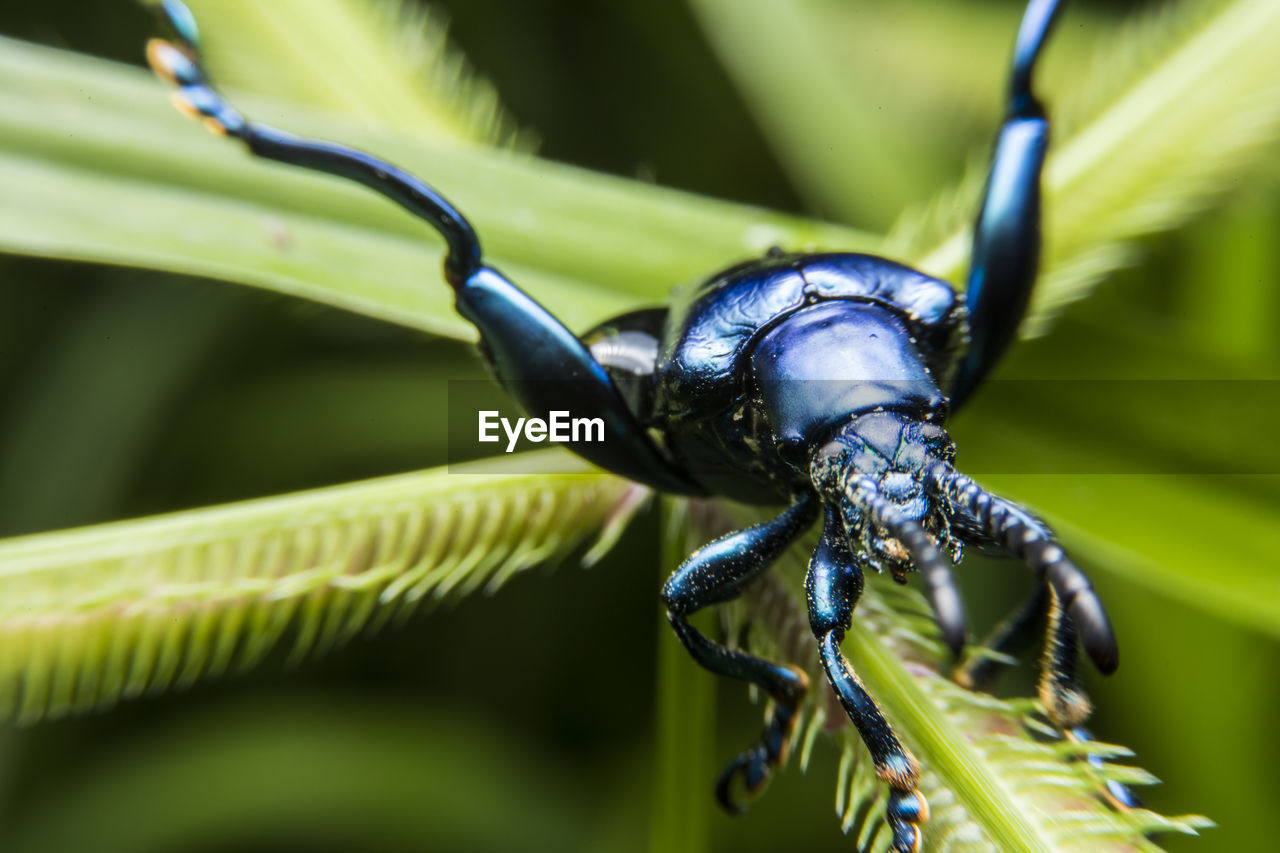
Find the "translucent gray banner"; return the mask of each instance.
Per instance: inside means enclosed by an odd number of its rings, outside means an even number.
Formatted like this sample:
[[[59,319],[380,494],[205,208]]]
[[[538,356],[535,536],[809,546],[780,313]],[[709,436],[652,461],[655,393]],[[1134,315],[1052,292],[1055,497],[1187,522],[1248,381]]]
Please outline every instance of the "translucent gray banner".
[[[961,413],[951,415],[946,423],[957,445],[957,466],[971,474],[1117,474],[1240,475],[1280,474],[1280,380],[1009,380],[988,382]],[[511,396],[492,381],[451,381],[448,386],[449,464],[485,457],[508,457],[515,453],[596,438],[601,434],[592,412],[566,409],[546,418],[530,419]],[[853,407],[873,398],[876,405],[892,399],[923,399],[927,390],[893,382],[867,382],[878,390],[870,397],[844,383],[814,380],[783,389],[786,398],[846,401]],[[724,401],[708,400],[708,420],[724,410]],[[573,399],[563,383],[554,383],[556,399]]]

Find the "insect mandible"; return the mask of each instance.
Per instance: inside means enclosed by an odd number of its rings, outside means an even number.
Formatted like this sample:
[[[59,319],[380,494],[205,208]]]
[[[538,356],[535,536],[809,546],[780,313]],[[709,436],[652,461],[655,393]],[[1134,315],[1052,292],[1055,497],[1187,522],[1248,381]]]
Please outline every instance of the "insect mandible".
[[[689,615],[708,605],[732,599],[821,517],[821,536],[805,580],[809,619],[827,680],[870,751],[878,777],[890,786],[887,811],[895,851],[918,851],[928,807],[918,789],[919,765],[891,728],[840,650],[868,570],[889,571],[901,583],[914,571],[924,576],[942,636],[957,656],[965,641],[965,616],[951,572],[964,544],[995,548],[1029,565],[1041,579],[1031,601],[994,642],[996,650],[1012,651],[1030,620],[1049,614],[1040,693],[1052,722],[1065,733],[1079,732],[1089,704],[1074,682],[1076,648],[1081,643],[1099,670],[1110,674],[1118,664],[1117,645],[1107,615],[1092,586],[1042,522],[1020,506],[990,493],[954,468],[955,448],[944,426],[1006,351],[1023,317],[1036,276],[1040,242],[1040,178],[1049,136],[1049,120],[1031,85],[1036,61],[1065,1],[1030,0],[1015,43],[1007,109],[975,227],[971,265],[963,300],[949,284],[884,258],[851,253],[793,254],[778,250],[725,270],[663,307],[627,313],[578,337],[501,273],[485,264],[474,228],[448,201],[419,179],[360,150],[297,137],[247,120],[214,89],[199,60],[196,22],[179,0],[165,0],[160,6],[174,39],[151,41],[147,56],[157,73],[175,86],[175,103],[215,132],[240,139],[257,156],[345,177],[383,194],[435,227],[448,245],[443,271],[459,312],[480,331],[483,350],[497,378],[532,416],[565,410],[605,421],[605,441],[570,446],[602,467],[666,492],[690,496],[721,495],[749,503],[788,506],[775,518],[724,536],[697,550],[673,574],[661,592],[671,626],[696,662],[712,672],[759,685],[775,702],[760,741],[729,763],[716,785],[717,798],[732,812],[737,782],[754,793],[783,760],[809,680],[801,670],[719,645],[691,625]],[[982,683],[991,659],[982,657],[959,673],[962,681]],[[1112,791],[1123,806],[1127,792]]]

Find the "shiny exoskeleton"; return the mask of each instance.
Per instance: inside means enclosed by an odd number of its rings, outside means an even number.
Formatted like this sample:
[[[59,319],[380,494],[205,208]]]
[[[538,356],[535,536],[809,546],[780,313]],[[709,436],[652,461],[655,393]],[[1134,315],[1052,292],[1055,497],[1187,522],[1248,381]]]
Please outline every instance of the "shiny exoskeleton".
[[[901,583],[918,570],[925,579],[943,638],[958,656],[965,641],[965,619],[951,571],[966,543],[999,550],[1031,566],[1042,580],[1031,600],[988,640],[997,651],[1018,651],[1038,618],[1046,617],[1046,650],[1039,692],[1051,719],[1069,737],[1083,738],[1089,703],[1075,685],[1076,651],[1081,642],[1099,670],[1110,673],[1119,661],[1114,635],[1098,596],[1043,523],[1021,507],[988,492],[952,467],[956,450],[944,426],[1003,354],[1021,322],[1035,278],[1039,252],[1040,177],[1048,139],[1048,119],[1031,86],[1033,68],[1062,5],[1058,0],[1030,0],[1015,45],[1008,106],[975,230],[971,268],[963,299],[946,283],[886,259],[860,254],[789,254],[779,250],[722,272],[663,307],[627,313],[578,338],[503,275],[483,263],[478,237],[466,219],[426,183],[371,155],[339,145],[300,138],[246,120],[216,92],[199,62],[196,23],[181,2],[166,0],[159,7],[176,38],[149,44],[151,66],[176,87],[175,102],[215,132],[241,139],[255,155],[356,180],[389,197],[435,227],[448,243],[443,275],[455,294],[457,308],[481,333],[483,350],[498,378],[533,416],[561,410],[605,420],[605,442],[574,445],[573,450],[605,468],[667,492],[788,506],[778,517],[709,542],[677,569],[661,592],[670,623],[695,660],[713,672],[757,684],[775,700],[761,741],[730,763],[715,789],[722,804],[735,811],[734,786],[756,791],[784,758],[809,679],[801,670],[719,645],[690,625],[690,613],[734,597],[821,517],[821,536],[805,581],[810,622],[826,677],[865,742],[890,794],[886,811],[895,851],[918,850],[928,806],[916,788],[920,770],[839,650],[868,570],[888,571]],[[963,684],[989,685],[997,664],[980,655],[956,671]],[[1106,793],[1119,807],[1133,804],[1127,790],[1113,784]]]

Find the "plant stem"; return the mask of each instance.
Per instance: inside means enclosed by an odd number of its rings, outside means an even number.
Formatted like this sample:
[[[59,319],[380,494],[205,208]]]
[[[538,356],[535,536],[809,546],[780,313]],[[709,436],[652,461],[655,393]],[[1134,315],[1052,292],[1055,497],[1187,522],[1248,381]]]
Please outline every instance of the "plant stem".
[[[710,787],[715,726],[714,681],[695,665],[663,620],[658,631],[656,723],[657,727],[650,851],[654,853],[705,853],[709,848],[709,827]],[[686,501],[667,498],[662,501],[662,545],[660,561],[662,580],[687,557],[692,548]]]

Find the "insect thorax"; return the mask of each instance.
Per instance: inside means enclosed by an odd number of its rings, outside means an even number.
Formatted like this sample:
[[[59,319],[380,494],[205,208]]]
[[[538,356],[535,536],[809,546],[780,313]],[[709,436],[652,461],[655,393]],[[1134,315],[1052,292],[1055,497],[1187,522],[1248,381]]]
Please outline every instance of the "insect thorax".
[[[963,311],[950,285],[885,259],[855,254],[771,256],[732,268],[676,299],[668,314],[656,368],[650,422],[666,447],[708,490],[753,503],[776,503],[806,484],[810,451],[853,416],[879,410],[895,411],[923,421],[943,422],[946,412],[945,384],[964,333]]]

